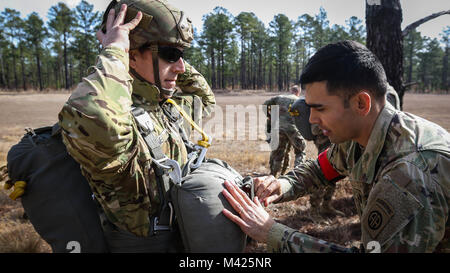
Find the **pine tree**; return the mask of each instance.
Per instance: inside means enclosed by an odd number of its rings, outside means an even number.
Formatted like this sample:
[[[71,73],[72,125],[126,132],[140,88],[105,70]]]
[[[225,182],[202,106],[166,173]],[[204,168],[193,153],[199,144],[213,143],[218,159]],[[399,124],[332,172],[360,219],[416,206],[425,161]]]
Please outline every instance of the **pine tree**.
[[[69,9],[65,3],[60,2],[56,5],[51,7],[48,14],[49,20],[49,28],[55,42],[55,45],[61,43],[63,48],[64,72],[64,83],[65,89],[69,89],[70,85],[69,76],[68,57],[68,53],[69,41],[70,40],[75,22],[73,11]]]

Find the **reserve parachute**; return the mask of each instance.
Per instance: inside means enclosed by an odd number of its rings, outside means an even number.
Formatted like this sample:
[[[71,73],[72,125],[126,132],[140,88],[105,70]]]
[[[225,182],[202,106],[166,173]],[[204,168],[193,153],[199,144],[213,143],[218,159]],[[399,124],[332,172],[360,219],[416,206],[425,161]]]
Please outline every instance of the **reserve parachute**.
[[[294,112],[299,114],[293,115],[295,124],[300,133],[303,137],[304,138],[309,141],[314,140],[314,136],[312,133],[311,129],[311,125],[309,121],[310,112],[310,108],[309,107],[306,103],[304,97],[301,97],[295,101],[292,105],[290,111],[290,112]]]
[[[184,176],[180,185],[173,186],[171,192],[172,201],[174,205],[178,223],[186,252],[193,253],[230,253],[243,252],[246,241],[246,235],[242,232],[240,228],[223,215],[222,210],[225,208],[231,211],[235,211],[222,194],[225,181],[234,182],[242,188],[246,186],[241,175],[225,162],[218,159],[206,159],[198,169],[187,171],[188,174]]]

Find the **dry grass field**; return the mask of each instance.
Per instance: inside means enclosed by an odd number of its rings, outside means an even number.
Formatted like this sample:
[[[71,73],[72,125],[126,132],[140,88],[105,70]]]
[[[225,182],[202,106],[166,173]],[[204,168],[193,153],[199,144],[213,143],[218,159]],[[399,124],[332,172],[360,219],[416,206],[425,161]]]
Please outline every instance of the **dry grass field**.
[[[269,155],[268,146],[265,142],[263,117],[255,109],[267,99],[276,93],[266,93],[250,91],[237,93],[217,93],[216,98],[218,105],[222,111],[222,117],[213,115],[213,119],[204,122],[204,129],[213,136],[213,143],[208,152],[208,156],[222,159],[226,161],[243,175],[263,175],[269,172],[268,163]],[[332,202],[334,206],[345,213],[345,217],[337,216],[330,216],[325,223],[315,223],[310,216],[310,206],[308,196],[287,203],[272,205],[267,208],[268,212],[280,222],[286,224],[303,232],[327,240],[347,246],[359,246],[360,234],[360,224],[353,202],[350,184],[345,180],[339,183]],[[68,93],[40,94],[35,93],[31,94],[0,92],[0,166],[6,165],[6,156],[9,148],[21,138],[26,127],[34,128],[51,125],[57,121],[57,113],[69,95]],[[23,219],[23,209],[19,201],[13,201],[8,198],[6,191],[0,189],[0,252],[51,252],[50,248],[37,234],[28,220]],[[414,94],[405,94],[404,110],[426,118],[440,125],[448,131],[450,128],[450,96],[446,95]],[[265,245],[251,241],[247,247],[246,252],[266,252]],[[307,142],[307,158],[313,158],[317,155],[317,151],[312,142]],[[235,111],[231,111],[227,106],[242,105]],[[239,136],[238,132],[244,130],[245,134]],[[229,125],[232,119],[236,127]],[[250,112],[247,116],[244,111]]]

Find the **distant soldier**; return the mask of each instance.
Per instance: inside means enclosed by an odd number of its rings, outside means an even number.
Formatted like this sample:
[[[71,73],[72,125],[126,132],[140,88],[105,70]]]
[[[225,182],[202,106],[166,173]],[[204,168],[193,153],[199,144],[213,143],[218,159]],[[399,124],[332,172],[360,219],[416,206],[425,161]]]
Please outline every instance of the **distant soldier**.
[[[271,107],[275,105],[279,106],[279,139],[277,148],[271,152],[269,162],[271,175],[276,176],[280,171],[283,175],[282,165],[284,157],[287,163],[289,161],[289,154],[291,145],[294,149],[295,155],[294,165],[298,165],[304,161],[306,142],[296,127],[294,122],[294,118],[290,113],[290,108],[295,101],[299,98],[301,91],[297,85],[294,85],[290,90],[290,95],[278,95],[264,102],[264,103],[268,108],[267,115],[270,120],[271,112]],[[270,124],[268,120],[268,128]],[[267,131],[270,131],[269,127]]]

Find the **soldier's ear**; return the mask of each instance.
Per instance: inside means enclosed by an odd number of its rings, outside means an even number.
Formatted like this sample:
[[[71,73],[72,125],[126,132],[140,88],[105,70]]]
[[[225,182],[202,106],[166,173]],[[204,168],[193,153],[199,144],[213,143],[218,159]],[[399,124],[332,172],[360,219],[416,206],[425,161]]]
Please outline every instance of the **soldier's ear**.
[[[139,53],[139,51],[137,50],[131,50],[129,53],[129,66],[134,69],[136,69],[136,62],[137,56]]]
[[[352,106],[357,113],[362,116],[366,116],[370,111],[372,106],[372,98],[369,93],[363,90],[356,94],[352,99],[353,100],[351,103]]]

